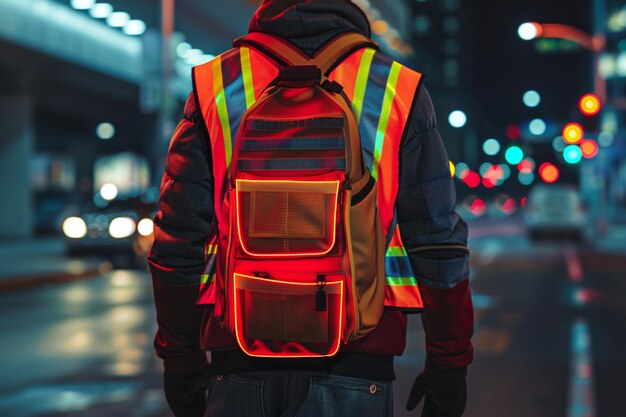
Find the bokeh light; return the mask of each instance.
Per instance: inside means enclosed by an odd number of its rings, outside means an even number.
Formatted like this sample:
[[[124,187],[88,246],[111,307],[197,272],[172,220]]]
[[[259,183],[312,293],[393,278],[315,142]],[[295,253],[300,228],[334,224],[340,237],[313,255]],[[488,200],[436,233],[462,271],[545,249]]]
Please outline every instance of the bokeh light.
[[[512,165],[516,165],[521,162],[524,157],[524,153],[522,149],[520,147],[516,146],[512,146],[507,149],[507,150],[505,154],[505,158],[508,163]]]
[[[459,128],[464,127],[467,121],[467,117],[465,113],[463,111],[459,110],[453,110],[449,115],[448,120],[451,126],[457,128]]]
[[[537,118],[538,119],[533,119],[529,124],[529,130],[531,134],[538,136],[544,134],[546,131],[547,126],[544,120]]]
[[[575,164],[579,162],[582,158],[582,152],[579,146],[575,145],[569,145],[564,149],[563,153],[563,157],[566,162],[570,164]]]
[[[522,185],[526,185],[527,186],[532,184],[535,180],[535,176],[533,172],[523,173],[525,172],[519,172],[518,175],[518,180]]]
[[[118,194],[118,189],[114,184],[110,183],[103,184],[100,190],[100,194],[105,200],[110,201],[116,198]]]
[[[74,9],[81,10],[87,10],[93,7],[93,6],[96,2],[96,0],[71,0],[71,5]]]
[[[513,214],[517,208],[517,201],[512,198],[506,194],[501,194],[496,197],[494,201],[495,207],[499,209],[503,213],[507,215]]]
[[[558,152],[563,152],[563,151],[567,145],[567,144],[562,136],[558,136],[553,139],[552,144],[554,150]]]
[[[143,34],[146,30],[146,26],[145,22],[139,19],[132,19],[124,26],[123,31],[126,35],[134,36],[138,36]]]
[[[553,183],[557,181],[559,177],[559,171],[557,167],[553,164],[549,162],[545,162],[540,165],[539,169],[539,173],[542,180],[546,183]]]
[[[521,39],[526,40],[530,40],[534,39],[540,35],[541,31],[541,27],[538,23],[532,22],[528,22],[521,24],[518,28],[518,34]]]
[[[581,125],[577,123],[568,123],[563,129],[562,136],[567,143],[571,144],[575,144],[581,141],[584,133]]]
[[[107,3],[99,3],[95,4],[90,8],[89,13],[93,18],[99,18],[104,19],[109,17],[109,16],[113,11],[113,6]]]
[[[533,107],[537,107],[540,103],[541,101],[541,97],[539,93],[534,90],[530,90],[525,92],[522,99],[525,106],[533,108]]]
[[[591,139],[585,139],[581,142],[580,147],[583,157],[589,159],[595,157],[598,153],[598,146],[597,142]]]
[[[475,188],[479,186],[481,182],[481,177],[479,173],[469,170],[471,171],[468,171],[463,180],[467,186],[471,188]]]
[[[87,233],[87,226],[85,222],[82,218],[78,217],[68,217],[63,221],[62,228],[63,231],[66,236],[73,239],[79,239],[84,237]]]
[[[490,138],[486,140],[485,140],[483,144],[483,150],[485,154],[492,156],[497,155],[501,148],[500,142],[496,139],[494,138]]]
[[[502,171],[503,175],[502,179],[505,180],[509,179],[511,174],[511,168],[506,164],[500,164],[499,167]]]
[[[579,104],[579,109],[584,115],[591,116],[598,114],[601,108],[600,100],[598,96],[594,94],[586,94],[580,99]]]
[[[116,131],[114,126],[110,123],[108,122],[104,122],[97,125],[96,130],[96,134],[98,138],[104,140],[108,140],[112,138],[115,134]]]
[[[611,132],[603,131],[598,136],[598,144],[603,147],[610,147],[614,142],[614,136]]]
[[[535,166],[534,162],[531,158],[527,158],[523,160],[517,165],[518,170],[523,173],[530,173],[534,170]]]
[[[514,140],[518,140],[521,136],[521,130],[519,126],[517,125],[509,125],[506,130],[506,135],[509,139]]]
[[[462,162],[460,162],[455,165],[455,174],[459,179],[463,180],[469,171],[469,167],[466,163]]]

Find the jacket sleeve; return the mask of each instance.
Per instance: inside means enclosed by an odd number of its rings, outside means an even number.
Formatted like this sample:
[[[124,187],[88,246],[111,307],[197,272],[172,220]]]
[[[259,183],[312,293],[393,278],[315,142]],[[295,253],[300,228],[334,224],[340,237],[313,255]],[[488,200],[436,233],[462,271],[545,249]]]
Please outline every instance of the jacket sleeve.
[[[199,341],[201,310],[195,306],[199,281],[204,262],[204,247],[213,214],[213,182],[208,134],[192,94],[187,101],[183,117],[175,130],[168,150],[165,170],[160,189],[159,211],[154,220],[154,242],[148,258],[153,284],[158,326],[154,344],[157,355],[164,360],[165,371],[178,374],[190,374],[206,364],[206,354],[201,348]]]
[[[427,357],[428,361],[442,368],[458,368],[468,365],[472,360],[473,309],[469,284],[469,253],[467,249],[467,225],[454,210],[455,202],[454,182],[450,175],[449,160],[437,127],[433,104],[427,91],[423,85],[417,95],[407,126],[401,147],[399,191],[396,206],[401,236],[420,287],[424,305],[422,320],[425,333]]]

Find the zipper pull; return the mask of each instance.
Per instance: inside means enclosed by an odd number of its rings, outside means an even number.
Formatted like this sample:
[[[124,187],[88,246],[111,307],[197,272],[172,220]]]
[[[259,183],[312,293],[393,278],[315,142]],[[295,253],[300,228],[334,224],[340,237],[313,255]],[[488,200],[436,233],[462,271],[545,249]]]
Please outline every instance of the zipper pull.
[[[345,179],[344,183],[345,189],[350,190],[352,190],[352,186],[350,181],[349,179]]]
[[[326,281],[325,275],[317,275],[317,281],[316,304],[316,311],[322,312],[327,310],[327,302],[325,289]]]

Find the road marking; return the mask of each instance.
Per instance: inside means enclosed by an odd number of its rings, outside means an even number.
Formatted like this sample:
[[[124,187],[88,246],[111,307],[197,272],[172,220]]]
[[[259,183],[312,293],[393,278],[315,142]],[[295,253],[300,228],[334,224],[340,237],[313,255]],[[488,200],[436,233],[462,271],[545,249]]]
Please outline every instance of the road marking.
[[[594,387],[590,329],[587,320],[583,318],[577,318],[572,322],[571,341],[570,368],[567,413],[567,417],[595,417],[596,413]],[[579,283],[583,280],[584,272],[578,252],[575,247],[567,247],[564,252],[569,279],[575,283]],[[582,296],[586,294],[579,288],[575,288],[575,305],[581,307],[584,303]]]
[[[572,324],[570,369],[568,398],[567,417],[595,417],[596,415],[593,374],[591,347],[591,339],[588,322],[582,318],[578,318]]]
[[[575,248],[571,247],[567,247],[564,251],[565,258],[567,267],[568,275],[571,281],[576,282],[580,282],[583,277],[583,270],[582,266],[578,252]]]

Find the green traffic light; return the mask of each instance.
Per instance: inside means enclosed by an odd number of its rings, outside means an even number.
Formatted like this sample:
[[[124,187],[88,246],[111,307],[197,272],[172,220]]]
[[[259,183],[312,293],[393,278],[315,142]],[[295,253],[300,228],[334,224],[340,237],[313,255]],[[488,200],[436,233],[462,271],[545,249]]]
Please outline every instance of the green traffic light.
[[[512,146],[507,149],[507,150],[505,154],[505,158],[508,163],[512,165],[516,165],[521,162],[524,158],[524,153],[522,149],[520,147],[516,146]]]
[[[575,164],[579,162],[582,158],[582,152],[579,146],[577,145],[570,145],[564,148],[563,155],[565,162],[566,162],[570,164]]]

